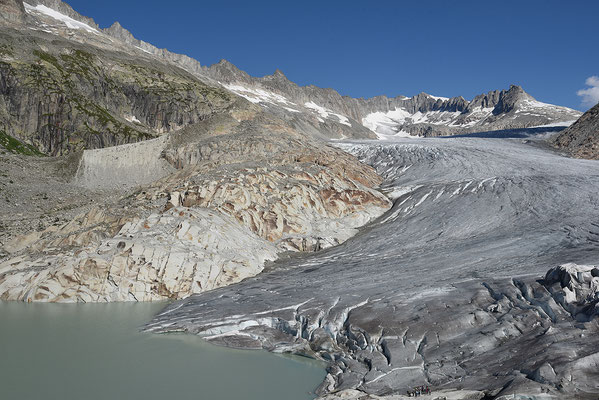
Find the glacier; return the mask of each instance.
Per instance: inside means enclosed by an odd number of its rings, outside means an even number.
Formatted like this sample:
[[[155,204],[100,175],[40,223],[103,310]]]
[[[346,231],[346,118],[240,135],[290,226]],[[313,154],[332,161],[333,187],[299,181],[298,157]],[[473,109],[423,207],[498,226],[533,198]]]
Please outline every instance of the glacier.
[[[533,130],[528,139],[479,137],[399,139],[391,141],[343,141],[334,143],[375,168],[385,179],[380,189],[395,201],[392,209],[343,244],[308,256],[278,260],[261,274],[235,285],[179,300],[157,315],[144,329],[153,332],[183,331],[204,336],[210,342],[233,347],[258,348],[302,354],[329,362],[328,375],[319,390],[321,394],[350,390],[357,394],[394,395],[420,384],[431,385],[435,390],[464,389],[492,399],[515,393],[538,398],[596,398],[599,355],[597,313],[599,269],[595,268],[599,247],[599,163],[568,158],[547,148]]]

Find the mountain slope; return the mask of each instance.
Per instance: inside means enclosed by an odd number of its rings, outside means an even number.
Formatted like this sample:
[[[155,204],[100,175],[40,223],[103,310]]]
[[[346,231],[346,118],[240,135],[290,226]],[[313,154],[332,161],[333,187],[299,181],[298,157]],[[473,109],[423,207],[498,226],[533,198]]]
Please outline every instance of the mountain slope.
[[[22,2],[18,0],[0,0],[0,20],[2,20],[6,23],[19,25],[24,22],[25,16],[25,11],[24,6]]]
[[[572,125],[561,133],[552,138],[551,142],[557,147],[565,150],[572,154],[576,157],[592,159],[599,159],[599,103],[589,110]]]
[[[28,26],[35,26],[37,30],[27,29],[1,29],[0,34],[0,127],[10,135],[29,142],[47,154],[58,155],[86,148],[98,148],[143,140],[198,122],[230,105],[236,97],[220,87],[208,85],[186,71],[169,64],[156,62],[127,54],[124,46],[113,46],[108,36],[101,34],[92,26],[47,8],[27,6]]]
[[[54,155],[84,148],[97,148],[147,139],[197,122],[223,109],[238,95],[284,120],[294,129],[308,136],[324,139],[337,138],[371,138],[401,135],[435,136],[500,129],[520,128],[572,120],[581,115],[577,111],[538,102],[518,87],[483,94],[468,102],[463,97],[441,98],[422,93],[411,98],[400,96],[393,98],[382,96],[366,99],[356,99],[340,95],[334,90],[309,86],[301,87],[288,80],[281,71],[261,78],[254,78],[225,60],[207,68],[188,56],[173,53],[137,39],[117,22],[107,29],[100,29],[92,19],[82,16],[61,0],[31,0],[23,4],[17,0],[2,0],[0,27],[0,127],[8,134],[38,147],[43,152]]]

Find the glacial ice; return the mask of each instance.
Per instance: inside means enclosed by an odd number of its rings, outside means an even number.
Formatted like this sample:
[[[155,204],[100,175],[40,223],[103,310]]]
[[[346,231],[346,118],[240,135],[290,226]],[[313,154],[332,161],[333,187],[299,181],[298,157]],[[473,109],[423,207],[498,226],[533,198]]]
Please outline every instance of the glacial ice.
[[[518,139],[465,138],[403,139],[392,141],[335,142],[339,146],[377,169],[385,179],[380,190],[393,194],[394,207],[345,243],[309,256],[277,261],[268,272],[229,287],[191,297],[172,304],[145,327],[152,332],[182,330],[206,336],[213,343],[234,346],[260,346],[269,350],[299,353],[329,361],[328,376],[320,392],[356,390],[358,394],[390,395],[424,383],[438,390],[462,388],[495,398],[510,394],[554,398],[597,398],[599,371],[599,326],[597,321],[599,269],[595,268],[599,247],[599,162],[566,158],[534,142],[527,144]]]

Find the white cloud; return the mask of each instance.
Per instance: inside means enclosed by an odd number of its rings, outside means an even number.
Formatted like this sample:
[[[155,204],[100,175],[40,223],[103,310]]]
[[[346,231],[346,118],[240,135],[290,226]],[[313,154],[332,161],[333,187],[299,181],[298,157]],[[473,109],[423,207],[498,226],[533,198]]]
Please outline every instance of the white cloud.
[[[582,104],[585,106],[591,107],[599,103],[599,76],[592,76],[587,78],[585,82],[587,86],[591,87],[577,91],[577,95],[582,97]]]

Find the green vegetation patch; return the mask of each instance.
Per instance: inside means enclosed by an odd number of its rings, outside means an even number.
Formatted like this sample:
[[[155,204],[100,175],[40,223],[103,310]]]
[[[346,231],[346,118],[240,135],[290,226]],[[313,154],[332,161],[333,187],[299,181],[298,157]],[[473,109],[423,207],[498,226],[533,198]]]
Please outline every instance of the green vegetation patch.
[[[57,58],[50,54],[42,51],[36,50],[34,50],[33,54],[39,58],[39,59],[44,61],[50,64],[56,68],[58,70],[62,72],[64,70],[63,69],[59,62]]]
[[[13,57],[14,55],[14,51],[12,47],[8,45],[0,45],[0,57],[7,57],[5,56]]]
[[[0,146],[11,153],[18,154],[34,156],[45,156],[37,148],[32,145],[22,142],[15,138],[9,135],[5,131],[0,130]]]

